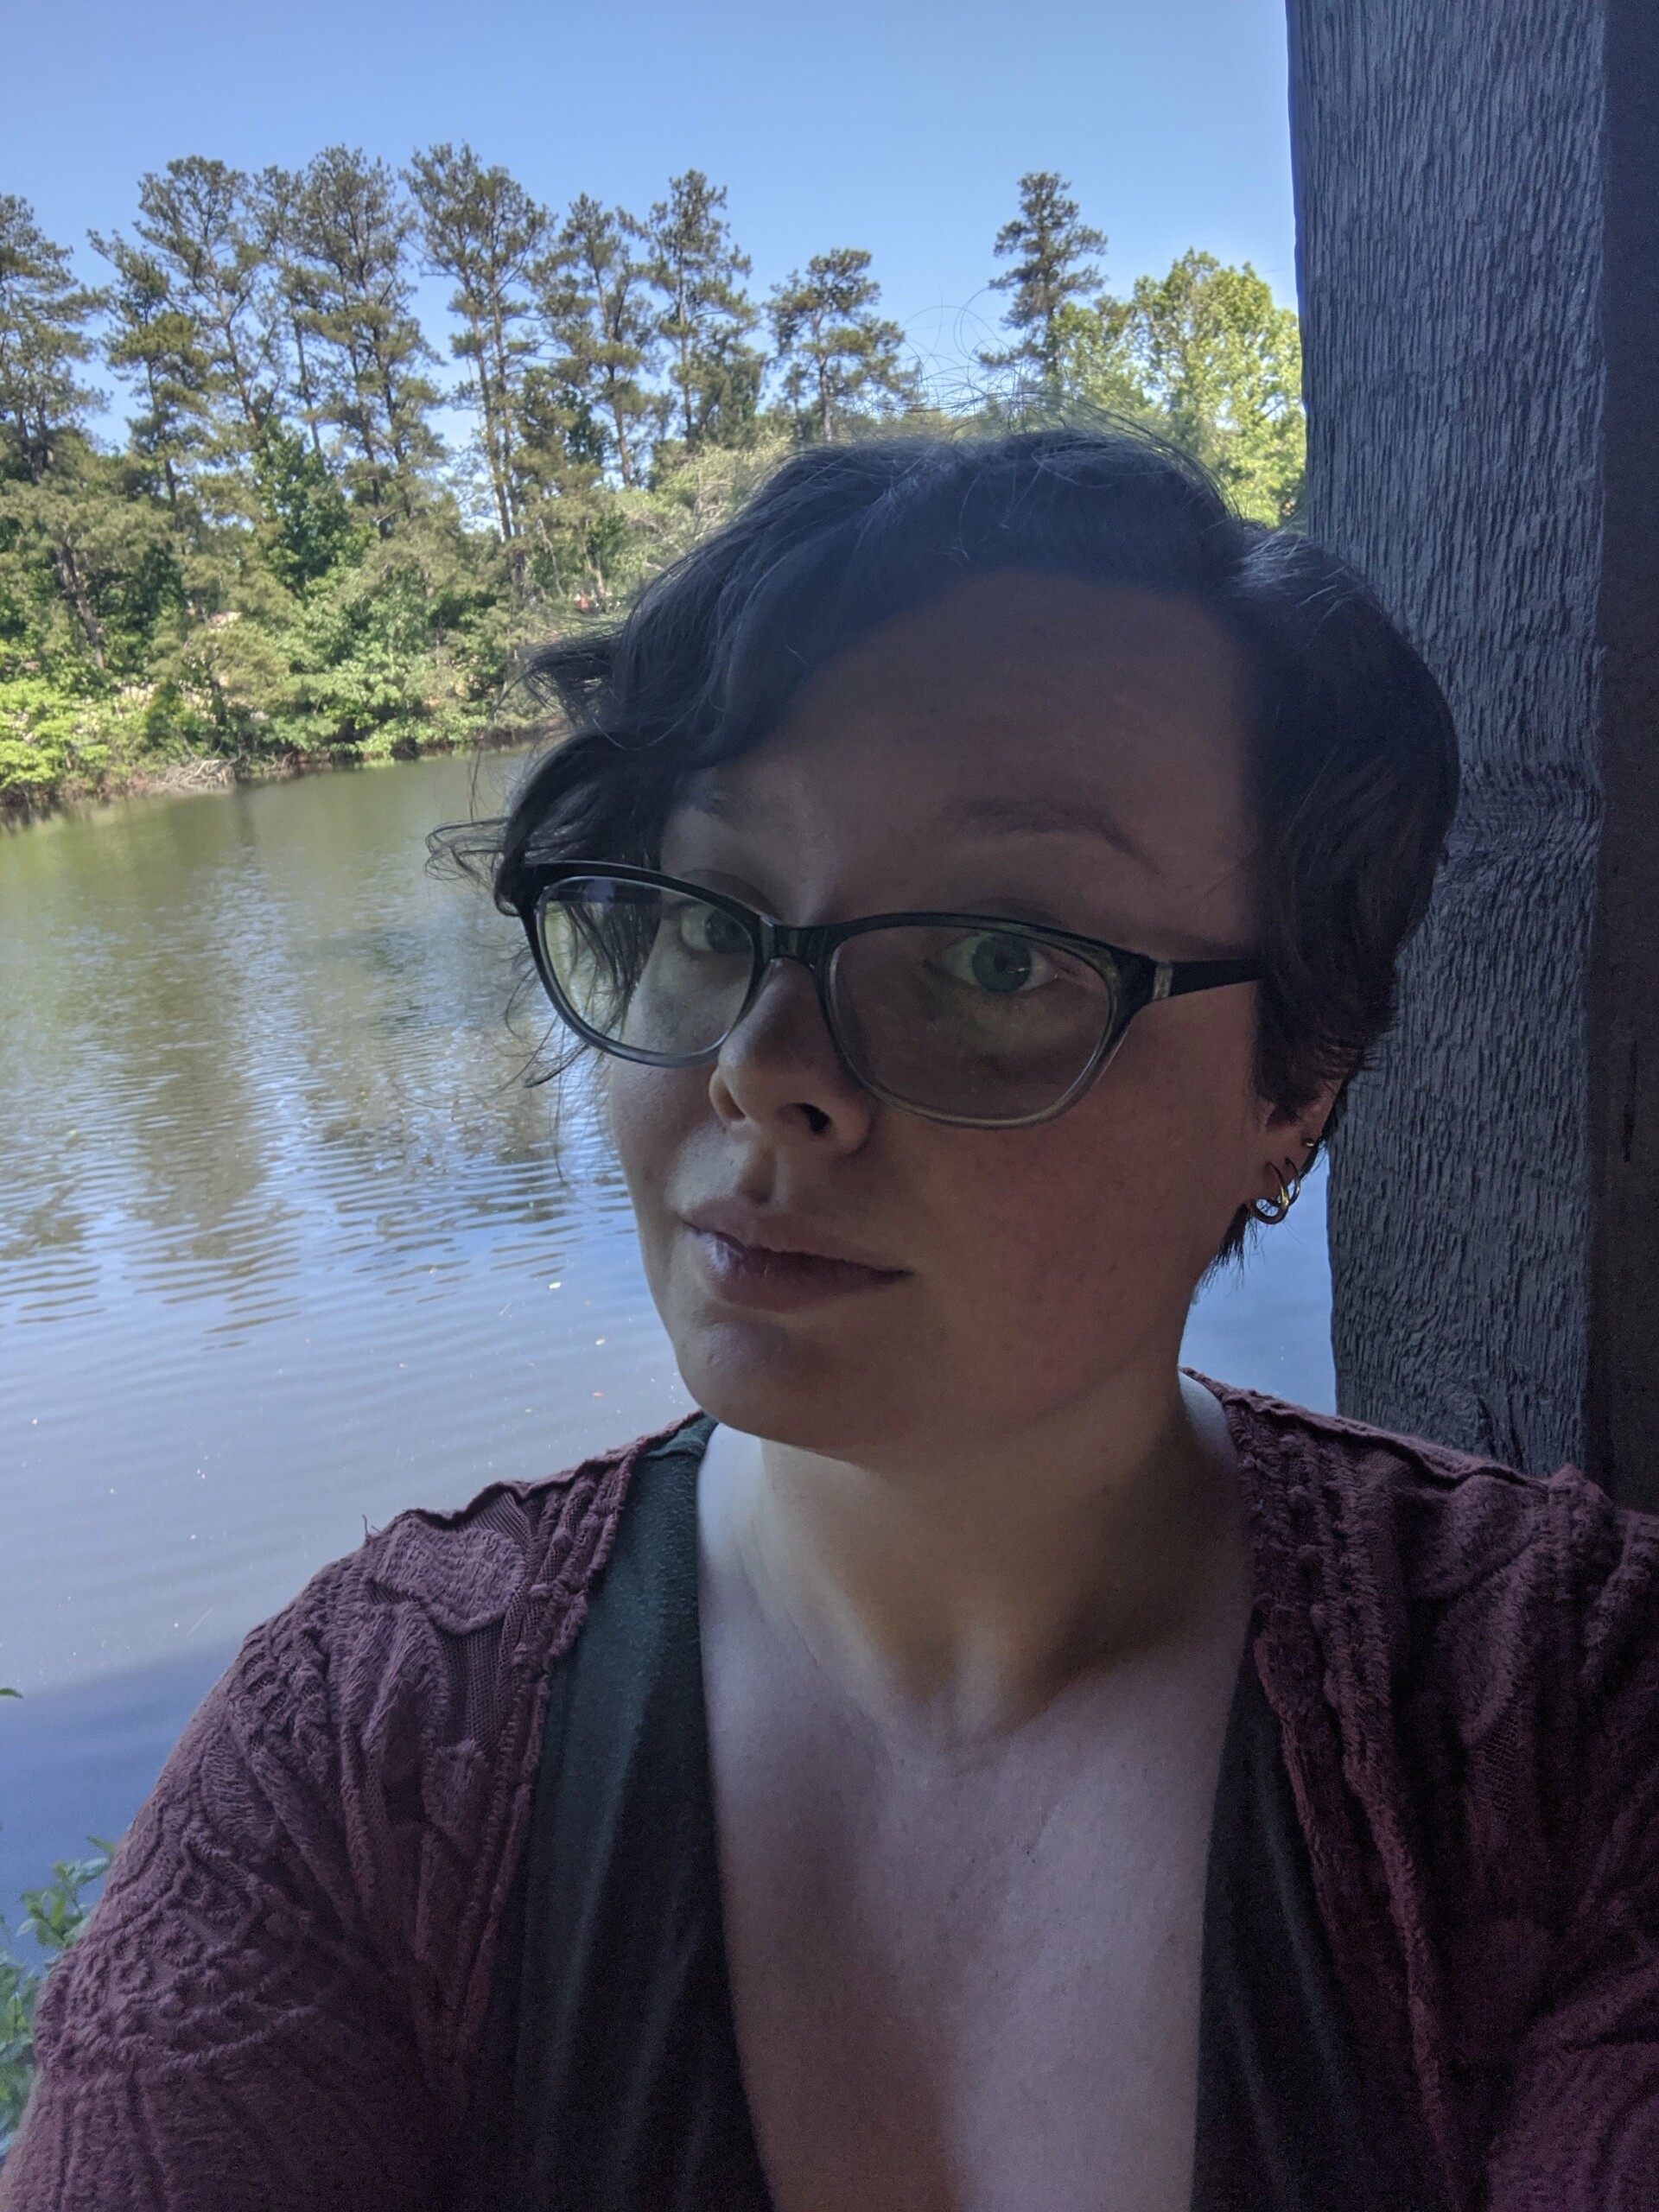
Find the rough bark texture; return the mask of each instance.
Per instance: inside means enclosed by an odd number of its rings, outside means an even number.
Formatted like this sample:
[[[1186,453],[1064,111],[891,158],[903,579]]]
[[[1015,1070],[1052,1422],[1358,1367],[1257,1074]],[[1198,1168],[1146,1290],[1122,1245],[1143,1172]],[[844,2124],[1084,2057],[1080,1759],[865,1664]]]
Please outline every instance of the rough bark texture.
[[[1603,321],[1607,357],[1605,535],[1600,621],[1603,774],[1605,804],[1599,889],[1597,954],[1591,998],[1592,1143],[1599,1171],[1593,1261],[1586,1459],[1624,1502],[1659,1509],[1659,7],[1651,0],[1618,0],[1610,10],[1607,44],[1607,149],[1613,181],[1607,202]]]
[[[1630,1502],[1659,1503],[1659,801],[1655,543],[1659,526],[1658,11],[1651,0],[1290,0],[1292,99],[1310,446],[1310,531],[1365,572],[1444,682],[1461,731],[1465,792],[1434,909],[1406,961],[1401,1023],[1356,1090],[1334,1152],[1330,1206],[1339,1397],[1344,1412],[1542,1471],[1575,1459]]]

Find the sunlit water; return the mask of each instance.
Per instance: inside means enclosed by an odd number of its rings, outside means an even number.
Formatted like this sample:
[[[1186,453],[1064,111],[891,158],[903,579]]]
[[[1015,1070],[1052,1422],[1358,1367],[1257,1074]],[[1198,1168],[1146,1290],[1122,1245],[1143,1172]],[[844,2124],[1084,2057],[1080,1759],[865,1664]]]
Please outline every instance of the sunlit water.
[[[0,1912],[56,1858],[126,1824],[182,1721],[249,1625],[285,1602],[316,1567],[408,1504],[459,1504],[492,1478],[533,1477],[672,1419],[689,1404],[644,1287],[619,1175],[589,1126],[574,1116],[555,1160],[548,1096],[519,1082],[525,1039],[505,1027],[515,934],[480,894],[425,872],[425,831],[495,801],[514,765],[415,762],[215,796],[131,804],[0,837],[0,1679],[26,1694],[0,1704]],[[1317,1178],[1294,1217],[1194,1309],[1187,1357],[1208,1371],[1320,1406],[1332,1402],[1322,1185]]]

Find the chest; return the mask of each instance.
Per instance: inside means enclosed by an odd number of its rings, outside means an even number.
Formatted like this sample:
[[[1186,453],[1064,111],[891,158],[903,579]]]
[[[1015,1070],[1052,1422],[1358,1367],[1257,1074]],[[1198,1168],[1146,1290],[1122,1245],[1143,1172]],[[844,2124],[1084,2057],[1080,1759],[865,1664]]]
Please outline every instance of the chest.
[[[846,1712],[750,1623],[704,1629],[709,1728],[733,2009],[749,2105],[779,2212],[966,2211],[981,2206],[1098,2212],[1104,2172],[1119,2212],[1179,2212],[1191,2197],[1205,1866],[1230,1675],[1211,1662],[1148,1670],[1139,1681],[1077,1686],[1011,1741],[969,1751],[892,1740]]]

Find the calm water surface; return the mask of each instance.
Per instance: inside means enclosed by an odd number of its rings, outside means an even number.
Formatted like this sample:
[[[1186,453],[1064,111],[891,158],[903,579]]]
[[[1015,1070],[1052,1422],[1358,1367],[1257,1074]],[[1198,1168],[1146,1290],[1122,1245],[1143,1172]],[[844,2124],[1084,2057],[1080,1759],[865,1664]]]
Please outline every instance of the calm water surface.
[[[689,1404],[645,1289],[618,1172],[578,1108],[554,1157],[548,1095],[518,1081],[535,1011],[508,1030],[515,933],[477,893],[426,874],[423,837],[435,823],[494,808],[514,763],[419,762],[194,798],[137,803],[0,837],[0,1678],[26,1694],[0,1705],[0,1910],[88,1833],[115,1834],[130,1816],[181,1722],[250,1625],[286,1601],[315,1569],[408,1504],[460,1504],[493,1478],[535,1476],[671,1419]],[[1187,1338],[1194,1364],[1313,1404],[1332,1402],[1321,1184],[1248,1268],[1200,1300]]]

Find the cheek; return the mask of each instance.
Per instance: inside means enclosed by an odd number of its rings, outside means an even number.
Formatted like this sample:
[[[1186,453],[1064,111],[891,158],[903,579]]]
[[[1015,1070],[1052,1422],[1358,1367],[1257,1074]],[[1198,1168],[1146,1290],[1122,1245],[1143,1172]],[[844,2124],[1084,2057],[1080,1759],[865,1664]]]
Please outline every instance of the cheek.
[[[607,1070],[606,1107],[610,1134],[626,1180],[648,1273],[656,1289],[671,1218],[665,1196],[676,1162],[692,1133],[708,1114],[707,1073],[698,1070],[669,1071],[642,1067],[617,1059]]]
[[[1020,1133],[963,1132],[950,1167],[952,1267],[970,1329],[992,1326],[997,1309],[1054,1363],[1146,1327],[1179,1334],[1195,1283],[1217,1251],[1253,1170],[1257,1116],[1249,1080],[1252,1031],[1233,1009],[1202,1023],[1174,1007],[1170,1020],[1141,1039],[1134,1031],[1096,1088],[1058,1120]]]
[[[1133,1285],[1146,1286],[1137,1224],[1149,1192],[1123,1144],[1080,1147],[1075,1129],[1061,1143],[1034,1129],[1003,1138],[976,1135],[956,1162],[955,1199],[945,1212],[951,1229],[934,1279],[947,1290],[961,1337],[988,1355],[996,1343],[1020,1352],[1020,1366],[1040,1394],[1047,1371],[1068,1370],[1120,1335],[1115,1320]]]

